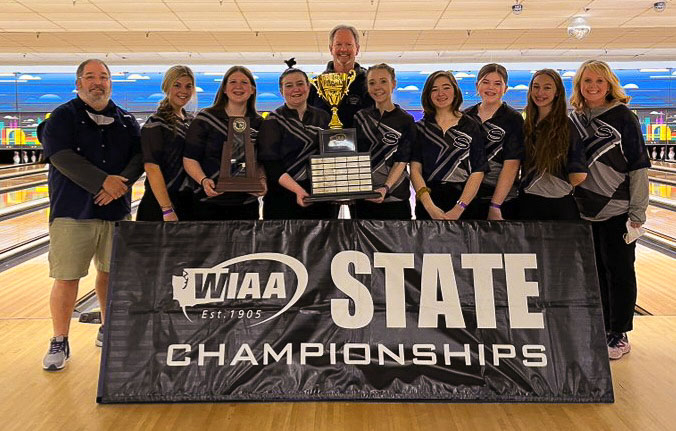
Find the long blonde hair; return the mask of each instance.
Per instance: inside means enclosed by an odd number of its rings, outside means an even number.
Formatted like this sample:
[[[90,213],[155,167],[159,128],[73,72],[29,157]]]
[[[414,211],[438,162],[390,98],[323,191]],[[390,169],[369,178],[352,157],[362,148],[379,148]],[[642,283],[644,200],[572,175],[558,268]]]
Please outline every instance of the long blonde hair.
[[[188,66],[180,65],[174,65],[165,72],[161,87],[161,88],[165,96],[160,102],[156,114],[165,121],[173,126],[175,130],[180,121],[179,117],[175,115],[173,108],[169,100],[169,91],[177,80],[185,76],[189,77],[192,82],[193,90],[195,92],[195,77],[193,71]],[[193,99],[197,93],[193,92]]]
[[[584,71],[589,70],[603,77],[608,83],[609,87],[609,91],[606,97],[606,102],[617,101],[627,104],[632,98],[626,95],[620,83],[618,78],[606,62],[598,60],[588,60],[583,63],[577,71],[573,80],[573,93],[570,100],[571,105],[578,111],[582,111],[587,105],[581,92],[581,82]]]

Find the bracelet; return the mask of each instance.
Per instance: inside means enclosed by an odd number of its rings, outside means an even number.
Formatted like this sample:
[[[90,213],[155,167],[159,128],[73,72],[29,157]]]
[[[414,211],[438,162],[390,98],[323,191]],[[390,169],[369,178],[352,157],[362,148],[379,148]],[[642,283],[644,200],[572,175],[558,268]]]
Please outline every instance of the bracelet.
[[[386,189],[386,191],[385,196],[389,195],[391,189],[389,185],[385,184],[384,183],[381,187]]]
[[[205,176],[205,177],[201,179],[199,183],[200,185],[200,186],[204,187],[203,185],[203,181],[209,178],[207,177],[209,176]]]
[[[462,207],[460,208],[466,209],[468,205],[462,201],[460,200],[459,199],[456,203],[456,205]]]
[[[431,193],[431,189],[428,187],[422,187],[416,191],[416,198],[417,200],[421,200],[422,195],[426,193]]]
[[[172,213],[174,213],[174,209],[170,207],[169,209],[165,210],[162,211],[162,215],[164,216],[168,215]]]
[[[497,204],[491,201],[489,206],[492,208],[499,209],[501,209],[501,204]]]

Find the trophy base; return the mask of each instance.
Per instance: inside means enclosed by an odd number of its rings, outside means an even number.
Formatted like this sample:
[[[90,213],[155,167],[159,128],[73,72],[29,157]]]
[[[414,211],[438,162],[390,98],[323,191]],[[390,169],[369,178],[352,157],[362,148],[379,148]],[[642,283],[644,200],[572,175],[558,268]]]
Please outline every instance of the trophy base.
[[[381,193],[372,191],[370,192],[361,192],[345,194],[345,193],[330,194],[320,195],[315,195],[308,197],[304,198],[304,202],[310,203],[332,201],[330,202],[344,203],[356,200],[369,199],[377,198],[381,197]]]
[[[236,177],[229,177],[226,182],[220,181],[219,179],[214,190],[220,193],[225,192],[234,192],[257,193],[261,193],[266,190],[259,180],[245,177],[240,178]]]

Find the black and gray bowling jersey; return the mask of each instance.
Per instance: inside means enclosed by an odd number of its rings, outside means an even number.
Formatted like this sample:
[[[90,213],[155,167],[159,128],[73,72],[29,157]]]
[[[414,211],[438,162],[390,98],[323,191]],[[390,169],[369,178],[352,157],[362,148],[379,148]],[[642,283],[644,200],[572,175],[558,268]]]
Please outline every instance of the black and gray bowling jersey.
[[[565,164],[561,161],[558,174],[552,174],[548,172],[538,173],[531,166],[529,169],[529,161],[525,159],[528,155],[524,155],[524,165],[520,188],[522,192],[547,198],[561,198],[569,195],[573,192],[574,188],[570,183],[568,177],[570,173],[587,173],[586,162],[582,142],[576,132],[572,121],[568,120],[569,132],[569,147]],[[546,119],[537,124],[535,132],[536,136],[536,146],[543,145],[547,145],[547,143],[542,135],[546,134],[546,128],[548,128],[548,123]]]
[[[522,160],[524,151],[523,116],[504,102],[502,104],[490,119],[482,123],[478,113],[479,103],[463,111],[481,123],[486,136],[485,144],[489,170],[483,180],[482,184],[489,187],[483,187],[480,194],[487,195],[477,197],[492,197],[501,170],[505,160]],[[508,196],[516,197],[516,186],[513,186]]]
[[[362,109],[355,116],[355,124],[357,132],[357,144],[359,152],[371,152],[372,173],[375,189],[384,184],[395,162],[409,163],[412,147],[415,140],[415,123],[413,117],[396,104],[394,110],[386,112],[381,116],[380,111],[374,107]],[[390,193],[384,201],[388,202],[406,200],[410,197],[410,184],[407,170],[391,188]]]
[[[310,156],[319,154],[319,132],[328,126],[330,115],[321,109],[308,106],[301,121],[296,110],[283,105],[270,113],[262,124],[258,139],[258,159],[264,162],[277,162],[281,164],[281,170],[280,175],[285,172],[298,182],[308,179],[308,161]],[[277,178],[270,178],[275,182],[280,178],[273,174]]]
[[[593,118],[582,112],[572,112],[570,117],[575,126],[575,130],[582,141],[586,155],[589,174],[586,180],[576,188],[575,197],[582,216],[586,220],[601,221],[619,215],[628,213],[630,197],[629,172],[650,167],[650,163],[638,119],[625,104],[620,104]]]
[[[426,183],[439,182],[465,183],[471,174],[475,172],[486,172],[488,168],[485,150],[484,134],[479,123],[468,115],[462,115],[457,125],[450,128],[444,133],[433,117],[428,119],[427,115],[417,123],[416,139],[410,160],[422,163],[422,175]]]
[[[185,144],[185,135],[193,116],[187,113],[184,119],[178,121],[176,125],[169,123],[163,118],[154,113],[146,121],[141,130],[141,141],[144,163],[150,163],[158,165],[166,183],[167,190],[171,193],[179,190],[185,178],[185,172],[183,166],[183,155]]]

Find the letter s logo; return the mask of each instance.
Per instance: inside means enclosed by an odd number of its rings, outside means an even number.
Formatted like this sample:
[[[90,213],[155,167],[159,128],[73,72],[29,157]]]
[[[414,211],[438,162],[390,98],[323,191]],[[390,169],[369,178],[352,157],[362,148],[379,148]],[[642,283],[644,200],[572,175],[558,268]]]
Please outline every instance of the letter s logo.
[[[469,148],[472,139],[466,136],[458,136],[454,139],[453,143],[455,147],[462,149],[466,149]]]

